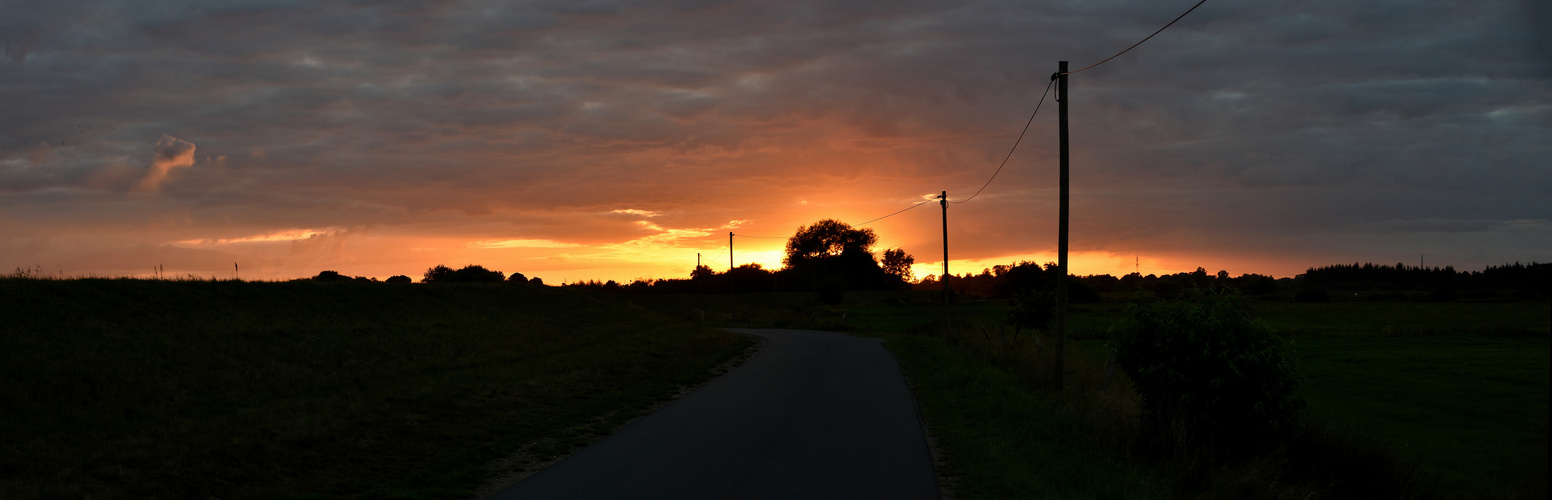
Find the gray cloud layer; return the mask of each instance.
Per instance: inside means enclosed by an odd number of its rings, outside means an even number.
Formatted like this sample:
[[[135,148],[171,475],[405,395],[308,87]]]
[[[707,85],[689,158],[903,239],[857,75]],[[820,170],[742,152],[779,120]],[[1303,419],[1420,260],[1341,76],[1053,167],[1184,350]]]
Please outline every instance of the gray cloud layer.
[[[1108,56],[1154,30],[1192,3],[1120,1],[982,2],[391,2],[51,2],[0,7],[0,102],[0,205],[5,210],[0,265],[28,265],[65,246],[94,255],[188,239],[228,238],[292,228],[385,227],[448,237],[548,239],[589,244],[616,243],[652,233],[637,223],[596,215],[623,208],[659,211],[661,227],[717,227],[732,219],[753,220],[752,230],[780,233],[816,217],[790,214],[796,199],[822,198],[881,215],[926,192],[972,193],[996,166],[1061,58],[1081,66]],[[1072,79],[1076,248],[1130,254],[1262,255],[1304,265],[1438,253],[1463,267],[1552,257],[1552,145],[1552,10],[1542,1],[1211,2],[1141,48]],[[962,207],[953,236],[970,258],[1042,251],[1053,245],[1055,109],[1049,101],[1020,151],[984,197]],[[154,173],[161,136],[199,147],[195,160],[158,183],[158,194],[135,189]],[[937,236],[891,225],[896,243],[929,254]],[[124,235],[77,241],[68,235],[96,231]]]

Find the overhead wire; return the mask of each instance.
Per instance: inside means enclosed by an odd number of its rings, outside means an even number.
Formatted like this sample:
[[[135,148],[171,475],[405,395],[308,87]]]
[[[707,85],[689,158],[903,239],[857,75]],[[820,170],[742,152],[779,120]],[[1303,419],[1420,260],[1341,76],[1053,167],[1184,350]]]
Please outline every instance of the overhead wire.
[[[1105,63],[1135,48],[1160,33],[1174,24],[1204,3],[1207,0],[1200,0],[1199,2],[1176,18],[1153,33],[1129,47],[1101,61],[1079,69],[1062,73],[1053,74],[1052,79],[1060,76],[1073,74],[1087,70]]]
[[[1007,163],[1027,132],[1050,90],[1058,77],[1077,73],[1103,64],[1139,46],[1171,26],[1203,4],[1207,0],[1201,0],[1158,30],[1127,48],[1103,60],[1080,69],[1063,73],[1054,74],[1052,78],[1023,129],[1008,153],[989,179],[976,192],[966,199],[948,202],[955,204],[965,203],[977,197],[997,176]]]
[[[859,227],[878,221],[882,220],[915,208],[935,200],[936,198],[931,198],[918,203],[909,207],[897,211],[881,217],[879,217],[856,225]]]
[[[950,201],[950,203],[959,204],[967,202],[979,195],[997,176],[1007,163],[1025,135],[1034,118],[1038,112],[1050,90],[1054,84],[1055,80],[1052,80],[1042,94],[1041,98],[1012,147],[991,177],[970,197],[959,201]]]
[[[1053,74],[1051,79],[1032,113],[1007,154],[994,172],[982,186],[968,198],[956,201],[948,201],[948,203],[960,204],[973,200],[987,188],[995,179],[1006,165],[1024,137],[1058,77],[1078,73],[1096,67],[1116,58],[1137,47],[1167,29],[1202,5],[1207,0],[1199,0],[1196,4],[1151,34],[1123,50],[1103,60],[1076,70]],[[913,209],[938,199],[938,197],[927,199],[905,208],[880,217],[857,224],[858,227],[873,223]],[[744,235],[729,233],[733,236],[749,238],[778,239],[783,237]]]

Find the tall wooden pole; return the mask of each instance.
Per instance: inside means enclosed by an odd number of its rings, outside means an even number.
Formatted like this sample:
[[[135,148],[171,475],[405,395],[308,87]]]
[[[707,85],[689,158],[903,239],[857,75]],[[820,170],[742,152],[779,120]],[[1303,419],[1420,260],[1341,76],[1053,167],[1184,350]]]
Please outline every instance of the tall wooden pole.
[[[1069,165],[1068,90],[1067,61],[1060,61],[1058,73],[1059,133],[1059,223],[1058,256],[1057,306],[1055,314],[1056,343],[1055,348],[1055,386],[1060,391],[1064,384],[1065,370],[1064,366],[1066,331],[1067,293],[1069,226]]]
[[[729,234],[729,266],[728,277],[730,293],[734,291],[734,285],[732,272],[734,268],[733,243],[734,233],[730,231]]]
[[[950,290],[948,281],[949,271],[948,237],[946,215],[947,202],[946,190],[941,192],[940,197],[940,204],[942,208],[943,259],[943,264],[944,270],[941,279],[943,287],[943,299],[945,315],[945,328],[952,328],[950,310]]]

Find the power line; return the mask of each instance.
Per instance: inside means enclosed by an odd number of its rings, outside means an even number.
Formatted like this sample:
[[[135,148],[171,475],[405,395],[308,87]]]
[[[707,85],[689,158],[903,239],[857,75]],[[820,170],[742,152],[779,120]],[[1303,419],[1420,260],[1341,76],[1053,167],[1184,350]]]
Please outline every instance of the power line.
[[[958,204],[967,202],[979,195],[995,178],[1004,167],[1027,132],[1028,129],[1039,110],[1055,81],[1053,79],[1042,94],[1041,98],[1026,124],[1008,153],[1004,159],[988,181],[970,197],[959,201],[952,201],[949,203]]]
[[[1199,2],[1176,18],[1152,34],[1124,50],[1101,61],[1091,65],[1075,70],[1053,75],[1052,80],[1059,76],[1073,74],[1087,70],[1105,63],[1135,48],[1166,29],[1204,3],[1207,0],[1200,0]]]
[[[856,225],[859,227],[890,217],[918,207],[932,201],[937,198],[928,199],[906,208],[897,211],[881,217],[879,217]]]
[[[1125,49],[1105,59],[1091,65],[1075,70],[1053,74],[1051,81],[1043,92],[1041,97],[1022,130],[1007,154],[993,173],[981,187],[969,197],[963,200],[947,202],[955,204],[960,204],[973,200],[990,185],[1005,167],[1025,135],[1042,106],[1057,78],[1064,75],[1069,75],[1099,66],[1134,49],[1171,26],[1203,4],[1207,0],[1199,0],[1196,4],[1156,31]],[[932,198],[925,200],[891,213],[856,225],[858,227],[867,225],[919,207],[936,199]],[[785,237],[769,236],[741,235],[730,232],[730,237],[739,237],[765,239],[782,239]]]

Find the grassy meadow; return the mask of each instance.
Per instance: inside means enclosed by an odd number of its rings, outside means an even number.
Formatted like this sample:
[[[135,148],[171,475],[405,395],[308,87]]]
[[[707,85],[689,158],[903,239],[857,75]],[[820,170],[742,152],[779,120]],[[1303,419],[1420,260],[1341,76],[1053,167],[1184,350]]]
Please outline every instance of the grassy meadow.
[[[1207,471],[1141,460],[1126,443],[1135,433],[1136,402],[1121,374],[1105,383],[1106,330],[1124,316],[1134,294],[1117,294],[1100,303],[1074,305],[1069,316],[1069,389],[1058,395],[1041,389],[1050,383],[1051,338],[1037,343],[1004,327],[1008,306],[1001,302],[959,298],[950,311],[956,328],[943,332],[944,309],[932,292],[850,292],[841,306],[818,305],[808,293],[638,297],[632,299],[671,315],[719,325],[825,328],[884,337],[901,359],[935,436],[948,456],[945,468],[961,498],[1097,498],[1250,497],[1269,498],[1403,496],[1450,498],[1546,498],[1548,391],[1552,310],[1546,301],[1480,302],[1419,302],[1359,300],[1307,303],[1270,299],[1250,300],[1252,313],[1291,339],[1312,432],[1269,461]],[[1319,469],[1274,462],[1294,457]]]
[[[620,301],[567,289],[504,284],[394,285],[375,283],[0,279],[0,498],[467,498],[490,478],[525,466],[521,461],[491,468],[520,448],[539,461],[590,441],[681,388],[712,376],[711,368],[745,349],[750,340],[675,320]]]

